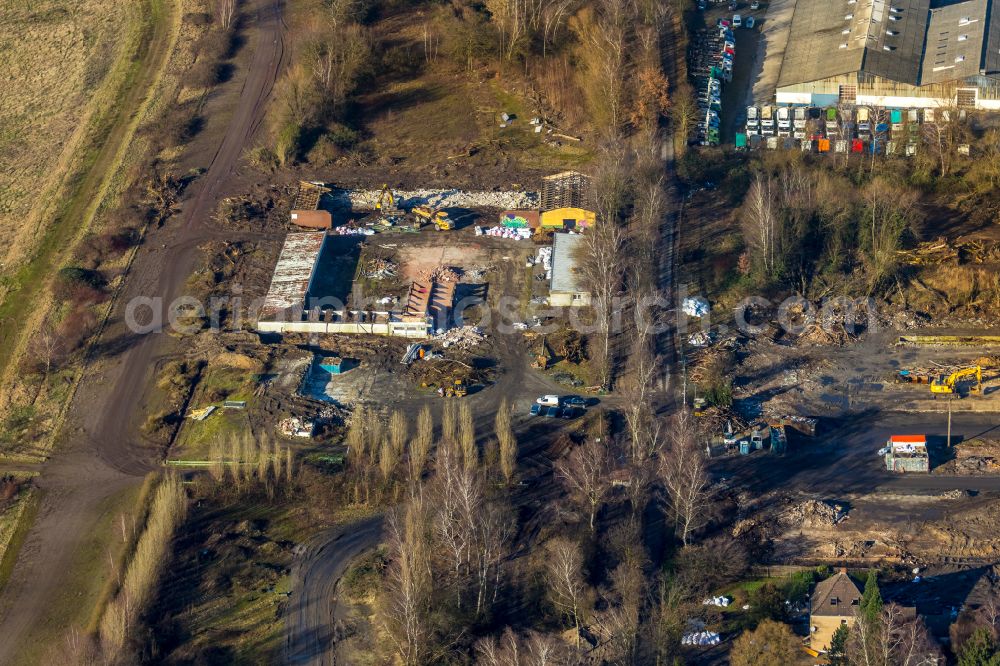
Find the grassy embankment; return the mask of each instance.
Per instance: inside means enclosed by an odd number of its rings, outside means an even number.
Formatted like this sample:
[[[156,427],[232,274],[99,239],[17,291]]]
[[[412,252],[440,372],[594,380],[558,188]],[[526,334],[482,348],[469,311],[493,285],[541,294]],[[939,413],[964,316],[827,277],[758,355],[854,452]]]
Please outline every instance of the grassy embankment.
[[[20,547],[27,535],[28,528],[31,524],[38,507],[40,491],[29,482],[38,474],[31,472],[25,473],[14,473],[12,476],[22,482],[20,488],[10,504],[0,512],[0,588],[2,588],[12,571],[17,554]]]
[[[8,405],[13,397],[10,389],[19,371],[19,361],[52,305],[49,293],[51,283],[59,268],[67,265],[77,244],[89,230],[110,192],[121,185],[120,167],[130,148],[137,129],[147,114],[177,33],[180,11],[173,0],[145,0],[130,7],[126,14],[126,21],[117,32],[115,59],[99,87],[92,96],[81,121],[82,128],[71,158],[65,160],[64,169],[39,199],[40,230],[31,251],[3,276],[0,310],[0,366],[3,370],[3,389],[0,393],[0,404]]]

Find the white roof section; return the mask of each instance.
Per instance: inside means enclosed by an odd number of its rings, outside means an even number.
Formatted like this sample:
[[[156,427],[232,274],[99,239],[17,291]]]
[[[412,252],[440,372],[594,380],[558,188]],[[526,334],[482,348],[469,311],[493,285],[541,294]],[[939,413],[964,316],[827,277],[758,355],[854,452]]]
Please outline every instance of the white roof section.
[[[261,316],[266,317],[294,307],[303,307],[318,259],[327,236],[326,232],[304,232],[302,233],[289,233],[285,240],[274,270],[271,283],[262,308]]]

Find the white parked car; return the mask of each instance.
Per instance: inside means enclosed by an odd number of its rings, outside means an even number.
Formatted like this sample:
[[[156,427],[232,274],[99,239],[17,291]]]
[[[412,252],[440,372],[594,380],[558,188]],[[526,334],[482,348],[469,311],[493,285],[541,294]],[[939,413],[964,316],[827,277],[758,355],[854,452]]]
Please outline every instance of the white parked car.
[[[547,406],[553,406],[558,407],[560,404],[560,399],[558,395],[549,394],[540,397],[536,399],[536,403],[540,405]]]
[[[732,24],[734,28],[738,28],[742,26],[742,18],[740,14],[733,14]]]

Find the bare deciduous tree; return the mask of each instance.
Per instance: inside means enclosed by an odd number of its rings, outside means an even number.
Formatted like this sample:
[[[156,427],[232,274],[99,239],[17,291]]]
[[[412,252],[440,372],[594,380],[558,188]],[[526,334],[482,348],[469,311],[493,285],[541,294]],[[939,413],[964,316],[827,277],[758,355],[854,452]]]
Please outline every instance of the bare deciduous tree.
[[[869,269],[869,285],[873,288],[884,278],[889,276],[897,264],[897,254],[904,231],[913,221],[918,198],[915,192],[907,188],[880,178],[875,178],[866,187],[864,195],[869,207]]]
[[[409,467],[410,481],[415,484],[421,480],[433,441],[433,419],[429,406],[424,405],[418,414],[417,421],[417,432],[410,444],[409,455]]]
[[[576,502],[584,506],[588,512],[590,531],[594,532],[596,515],[610,487],[607,450],[597,439],[589,438],[581,445],[572,450],[566,458],[558,462],[555,467],[556,475]]]
[[[658,446],[658,437],[657,424],[651,408],[651,401],[655,388],[655,381],[659,374],[662,366],[662,360],[654,351],[653,324],[646,316],[638,320],[628,364],[628,375],[623,387],[625,406],[623,413],[630,436],[630,445],[628,451],[630,462],[641,464],[653,454]]]
[[[502,474],[506,483],[511,483],[516,468],[518,451],[517,441],[511,426],[511,419],[510,406],[507,400],[503,399],[497,412],[495,420],[496,435],[499,445],[499,463]]]
[[[475,613],[478,618],[487,607],[496,601],[501,581],[501,567],[507,555],[508,546],[513,533],[513,526],[509,518],[509,512],[494,505],[486,505],[474,516],[470,516],[475,522],[470,526],[474,531],[474,553],[473,560],[476,582],[476,602]]]
[[[394,410],[390,416],[389,427],[389,439],[394,454],[397,460],[401,458],[404,452],[409,432],[409,423],[404,414],[399,410]]]
[[[752,249],[766,274],[774,270],[778,225],[777,213],[774,209],[774,196],[772,178],[757,172],[744,202],[744,215],[745,235],[748,244]]]
[[[39,330],[32,340],[32,352],[40,364],[44,366],[44,372],[43,379],[47,379],[51,371],[53,365],[60,355],[62,346],[58,336],[49,325],[44,325]]]
[[[429,633],[427,616],[432,583],[430,574],[426,511],[421,500],[415,499],[409,503],[405,510],[391,512],[386,520],[391,561],[387,571],[380,600],[380,618],[401,662],[408,666],[424,663],[428,646]]]
[[[940,663],[940,654],[931,641],[925,626],[919,618],[907,618],[901,607],[895,604],[886,604],[873,622],[859,617],[852,628],[847,647],[848,657],[851,663],[860,666],[931,666]]]
[[[579,648],[579,631],[589,590],[583,578],[583,557],[579,544],[559,536],[546,545],[545,578],[550,600],[565,615],[571,619],[575,627],[576,644]]]
[[[475,645],[477,663],[486,666],[555,666],[559,664],[570,663],[565,660],[565,649],[558,638],[530,630],[523,635],[517,635],[510,627],[506,627],[500,636],[490,636],[479,639]]]
[[[592,305],[598,330],[597,342],[600,348],[600,355],[597,359],[601,385],[608,388],[611,384],[613,368],[612,343],[618,298],[622,291],[624,274],[624,255],[626,244],[625,229],[611,220],[599,214],[603,222],[586,235],[583,245],[583,256],[580,264],[581,274],[592,291]]]
[[[703,452],[698,444],[692,416],[687,410],[682,410],[672,419],[668,436],[669,446],[660,460],[660,477],[669,497],[678,532],[684,546],[689,545],[692,533],[704,525],[708,520],[709,488],[710,481]]]
[[[237,4],[237,0],[217,0],[217,13],[220,26],[224,31],[228,31],[234,24],[236,16]]]
[[[478,450],[476,446],[476,436],[475,427],[470,407],[468,402],[463,401],[460,405],[459,410],[459,436],[462,452],[463,463],[468,470],[474,470],[478,468],[479,464]]]
[[[378,465],[384,482],[386,482],[391,478],[398,462],[398,458],[395,450],[390,440],[387,438],[382,441],[379,452]]]
[[[368,35],[365,28],[357,24],[349,23],[332,26],[332,34],[325,34],[308,42],[306,47],[307,61],[311,63],[312,73],[322,97],[330,109],[336,113],[341,110],[349,94],[353,91],[370,56],[371,49]]]
[[[597,618],[614,651],[612,660],[616,663],[629,664],[636,663],[640,626],[640,619],[646,597],[646,581],[643,569],[648,566],[648,560],[641,539],[637,521],[632,520],[610,533],[611,550],[620,563],[612,571],[610,576],[611,586],[604,594],[605,608]]]

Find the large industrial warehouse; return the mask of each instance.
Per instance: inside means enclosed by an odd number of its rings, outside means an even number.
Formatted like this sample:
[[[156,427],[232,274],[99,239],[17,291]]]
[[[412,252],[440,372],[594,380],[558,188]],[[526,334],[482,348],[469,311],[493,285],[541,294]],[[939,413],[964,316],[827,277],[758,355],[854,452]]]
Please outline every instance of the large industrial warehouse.
[[[955,3],[935,0],[797,0],[776,89],[776,103],[821,106],[844,104],[918,108],[955,106],[959,108],[1000,109],[1000,24],[992,0],[967,0]]]

